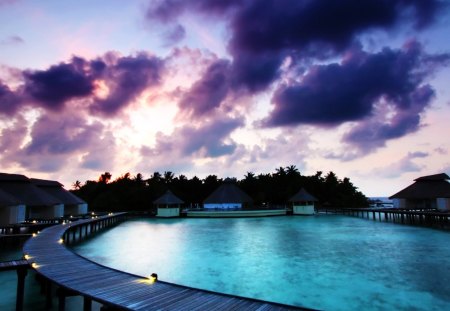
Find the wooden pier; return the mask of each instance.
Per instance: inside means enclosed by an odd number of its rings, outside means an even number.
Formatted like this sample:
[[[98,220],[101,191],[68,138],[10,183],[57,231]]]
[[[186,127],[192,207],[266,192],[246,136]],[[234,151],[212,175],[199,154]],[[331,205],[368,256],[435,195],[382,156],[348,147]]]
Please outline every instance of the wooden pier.
[[[24,247],[24,254],[27,261],[45,280],[46,284],[47,301],[51,304],[52,285],[57,287],[59,310],[64,310],[66,296],[73,295],[83,296],[84,302],[84,310],[91,310],[91,302],[95,301],[115,310],[216,310],[307,310],[303,308],[207,291],[187,287],[160,281],[154,282],[149,278],[134,275],[106,267],[88,260],[78,255],[66,248],[65,244],[73,242],[101,229],[121,221],[127,215],[121,214],[116,214],[54,226],[46,229],[36,236],[28,240]],[[149,274],[154,272],[158,271],[149,271]]]
[[[355,217],[359,217],[379,221],[383,221],[403,224],[424,226],[445,229],[450,229],[450,213],[446,212],[440,212],[435,210],[417,209],[419,210],[403,209],[391,209],[393,208],[385,209],[363,208],[343,208],[341,209],[322,209],[320,212],[341,214]]]

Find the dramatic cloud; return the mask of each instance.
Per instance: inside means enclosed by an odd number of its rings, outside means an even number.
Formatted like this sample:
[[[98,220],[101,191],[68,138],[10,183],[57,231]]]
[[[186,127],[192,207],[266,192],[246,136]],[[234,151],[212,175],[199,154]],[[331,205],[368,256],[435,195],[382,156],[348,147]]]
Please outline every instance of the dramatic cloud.
[[[1,113],[10,114],[16,112],[18,105],[30,105],[54,111],[63,110],[71,100],[82,100],[92,113],[110,117],[114,115],[134,101],[142,92],[148,88],[159,84],[163,67],[163,60],[143,52],[133,56],[122,57],[113,53],[107,53],[102,57],[92,60],[88,60],[78,57],[73,57],[70,62],[54,65],[45,70],[23,70],[23,84],[15,91],[11,91],[9,87],[0,81]]]
[[[284,58],[288,54],[295,58],[307,56],[322,57],[347,49],[361,33],[374,29],[392,29],[405,22],[412,23],[417,30],[430,24],[445,3],[438,0],[425,1],[419,0],[370,0],[362,2],[357,0],[323,0],[309,1],[287,0],[217,1],[173,0],[170,1],[152,1],[147,12],[147,19],[171,25],[178,20],[181,15],[189,13],[198,13],[211,18],[221,17],[227,23],[230,31],[229,51],[233,58],[231,75],[235,87],[245,88],[251,92],[261,91],[270,85],[279,75],[279,68]]]
[[[91,95],[94,88],[93,83],[94,78],[85,68],[85,61],[79,58],[73,58],[71,63],[63,63],[52,66],[47,70],[37,71],[24,71],[25,82],[24,93],[43,106],[50,109],[60,109],[67,100],[78,97],[85,97]]]
[[[185,93],[183,97],[179,103],[179,107],[193,117],[200,117],[210,112],[216,108],[218,108],[228,93],[229,83],[227,75],[229,68],[229,62],[224,60],[218,60],[209,66],[202,78],[193,84],[189,91]]]
[[[109,116],[116,114],[119,110],[128,105],[148,87],[156,85],[160,82],[160,77],[163,66],[163,61],[156,57],[143,53],[141,53],[134,57],[121,57],[114,59],[112,64],[108,64],[102,72],[101,78],[104,79],[109,93],[105,99],[97,100],[91,107],[91,111]]]
[[[0,115],[3,114],[10,115],[14,113],[15,113],[19,106],[21,101],[20,99],[15,92],[11,91],[9,87],[7,85],[3,84],[1,80],[0,81]]]

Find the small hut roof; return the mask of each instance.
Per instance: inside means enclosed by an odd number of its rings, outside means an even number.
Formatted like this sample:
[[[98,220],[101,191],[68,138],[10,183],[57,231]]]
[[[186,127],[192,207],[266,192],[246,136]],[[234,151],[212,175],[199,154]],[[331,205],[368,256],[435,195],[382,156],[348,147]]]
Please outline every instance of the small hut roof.
[[[60,200],[49,194],[43,191],[33,184],[31,182],[26,176],[22,175],[14,174],[0,173],[0,189],[16,198],[24,204],[30,206],[47,206],[52,205],[61,204]]]
[[[154,204],[161,205],[182,204],[184,203],[184,202],[176,196],[169,190],[167,190],[164,194],[153,202]]]
[[[289,199],[290,202],[305,202],[318,201],[316,197],[315,197],[309,193],[303,188],[301,188],[296,194]]]
[[[223,183],[204,200],[204,203],[249,203],[253,202],[252,198],[248,195],[235,184],[231,179],[227,178]]]
[[[402,190],[391,196],[390,199],[396,198],[403,199],[419,199],[442,198],[450,198],[450,183],[447,181],[450,179],[448,175],[444,173],[440,174],[425,176],[415,179],[414,183]]]
[[[86,202],[77,196],[63,188],[62,184],[56,181],[50,180],[37,179],[31,178],[31,182],[39,188],[52,196],[60,200],[63,204],[67,205],[71,205],[86,204]]]
[[[20,201],[16,198],[10,194],[0,189],[0,206],[4,207],[8,206],[12,206],[19,205],[20,203]]]

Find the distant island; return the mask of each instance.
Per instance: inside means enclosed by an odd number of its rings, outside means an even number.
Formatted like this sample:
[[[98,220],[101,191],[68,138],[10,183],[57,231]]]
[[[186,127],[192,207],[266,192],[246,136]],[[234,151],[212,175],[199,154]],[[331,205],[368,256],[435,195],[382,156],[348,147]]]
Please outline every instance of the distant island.
[[[72,185],[72,192],[86,201],[89,205],[90,210],[103,211],[148,211],[154,209],[153,201],[169,190],[184,201],[187,208],[201,207],[206,197],[222,184],[225,178],[220,178],[215,175],[209,175],[202,180],[196,176],[189,179],[184,175],[175,176],[170,170],[163,173],[155,172],[147,179],[140,173],[133,175],[126,173],[114,179],[109,172],[102,173],[97,180],[88,180],[83,183],[77,180]],[[253,208],[266,208],[286,205],[290,197],[303,188],[318,199],[317,206],[343,208],[368,207],[369,199],[355,187],[348,177],[340,179],[332,170],[325,175],[320,170],[313,175],[307,176],[301,174],[295,165],[284,167],[279,167],[273,173],[257,174],[248,171],[241,180],[230,178],[253,199]]]

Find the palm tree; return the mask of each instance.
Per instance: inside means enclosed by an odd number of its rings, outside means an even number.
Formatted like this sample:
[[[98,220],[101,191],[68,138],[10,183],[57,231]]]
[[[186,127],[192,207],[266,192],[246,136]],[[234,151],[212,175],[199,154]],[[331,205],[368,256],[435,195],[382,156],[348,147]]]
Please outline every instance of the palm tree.
[[[101,174],[98,180],[100,182],[98,183],[102,183],[106,184],[110,181],[112,176],[111,173],[107,172],[106,172],[102,174]]]
[[[75,190],[79,190],[81,187],[82,186],[80,181],[78,180],[77,180],[72,184],[72,188]]]

